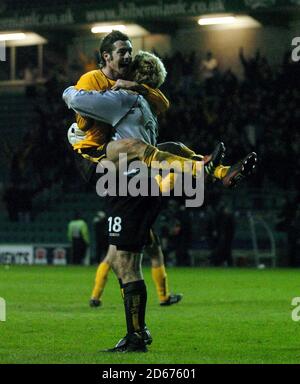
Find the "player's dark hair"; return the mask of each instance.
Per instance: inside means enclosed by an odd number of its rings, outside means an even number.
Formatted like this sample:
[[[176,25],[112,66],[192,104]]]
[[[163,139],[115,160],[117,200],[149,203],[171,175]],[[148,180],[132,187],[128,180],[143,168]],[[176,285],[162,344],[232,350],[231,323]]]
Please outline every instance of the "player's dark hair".
[[[104,52],[108,52],[111,56],[111,54],[113,50],[113,44],[117,41],[131,41],[127,35],[119,31],[115,30],[113,30],[113,31],[104,37],[101,42],[99,51],[100,53],[100,68],[104,68],[106,64],[103,55]]]

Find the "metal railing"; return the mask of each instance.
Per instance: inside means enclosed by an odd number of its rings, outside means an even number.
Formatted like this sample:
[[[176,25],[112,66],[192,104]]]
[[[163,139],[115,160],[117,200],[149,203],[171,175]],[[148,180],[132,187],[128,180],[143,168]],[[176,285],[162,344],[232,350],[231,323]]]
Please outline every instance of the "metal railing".
[[[261,216],[257,215],[254,216],[250,210],[247,215],[248,217],[252,240],[253,249],[255,261],[255,265],[258,267],[265,265],[260,263],[262,259],[270,259],[272,267],[276,267],[276,247],[275,238],[273,233],[269,226],[266,222]],[[258,244],[257,238],[257,234],[256,230],[258,225],[261,225],[265,230],[269,239],[270,243],[270,251],[262,253],[259,249]]]

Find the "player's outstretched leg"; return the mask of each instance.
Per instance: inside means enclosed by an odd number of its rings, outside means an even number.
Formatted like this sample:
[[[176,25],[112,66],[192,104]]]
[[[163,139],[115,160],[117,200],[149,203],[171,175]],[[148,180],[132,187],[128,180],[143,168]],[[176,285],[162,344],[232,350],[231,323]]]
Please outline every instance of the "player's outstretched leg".
[[[223,142],[219,142],[221,143],[218,143],[213,152],[208,156],[203,159],[205,163],[205,173],[208,175],[213,176],[215,172],[218,167],[222,167],[221,163],[225,155],[226,148]]]
[[[252,175],[255,171],[257,164],[258,160],[256,152],[252,152],[247,155],[247,156],[230,167],[227,172],[225,177],[223,178],[222,179],[223,185],[228,188],[232,188],[236,186],[238,184],[244,179]]]
[[[186,158],[193,161],[203,161],[206,168],[205,173],[206,182],[210,176],[212,179],[219,178],[223,175],[225,176],[227,171],[230,168],[221,164],[221,162],[224,157],[225,151],[225,147],[222,142],[217,145],[213,152],[209,155],[205,155],[197,154],[191,149],[187,147],[181,142],[166,142],[158,144],[157,148],[161,151],[164,151],[172,153]],[[176,183],[178,179],[178,175],[175,173],[170,173],[163,178],[159,175],[155,177],[157,182],[159,186],[160,191],[164,194],[168,193],[173,190]]]
[[[213,152],[209,155],[204,155],[197,154],[192,150],[184,145],[183,143],[177,142],[167,142],[165,143],[161,143],[157,146],[159,150],[170,152],[183,157],[198,161],[204,161],[205,167],[206,175],[211,175],[214,179],[218,179],[222,180],[225,187],[234,187],[245,178],[252,175],[254,173],[257,163],[257,154],[254,152],[250,153],[243,159],[232,166],[221,164],[225,154],[225,146],[223,142],[220,142],[215,148]]]
[[[149,145],[138,139],[124,139],[109,143],[106,150],[107,159],[114,162],[115,164],[119,164],[119,153],[126,153],[128,162],[137,159],[141,160],[150,168],[159,169],[161,170],[170,168],[170,164],[175,173],[181,173],[190,174],[195,177],[202,173],[203,169],[202,166],[199,166],[199,161],[203,159],[198,157],[193,158],[193,156],[188,158],[176,155],[169,152],[160,150],[156,147]],[[208,161],[204,162],[205,174],[213,174],[215,168],[219,165],[221,160],[224,156],[225,148],[224,144],[220,143],[210,157]],[[191,150],[187,156],[191,156]]]

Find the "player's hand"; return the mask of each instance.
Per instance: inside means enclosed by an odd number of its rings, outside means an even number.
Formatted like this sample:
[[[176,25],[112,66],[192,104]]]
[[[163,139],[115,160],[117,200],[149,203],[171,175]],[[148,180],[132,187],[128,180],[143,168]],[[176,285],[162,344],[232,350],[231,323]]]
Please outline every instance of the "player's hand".
[[[115,91],[121,89],[123,89],[135,91],[138,84],[138,83],[132,81],[120,79],[118,79],[115,84],[111,89],[111,90]]]

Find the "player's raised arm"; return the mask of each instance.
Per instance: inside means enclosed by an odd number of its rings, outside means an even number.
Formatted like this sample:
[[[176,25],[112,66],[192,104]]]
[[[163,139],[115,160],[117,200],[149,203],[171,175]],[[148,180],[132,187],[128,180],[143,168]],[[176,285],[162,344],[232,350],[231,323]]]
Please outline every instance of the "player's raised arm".
[[[154,89],[150,87],[145,84],[142,85],[148,90],[148,94],[145,95],[145,97],[150,104],[154,106],[157,114],[165,113],[168,109],[170,104],[169,101],[163,93],[158,89]]]
[[[130,94],[126,91],[122,90],[116,92],[107,90],[103,92],[78,90],[73,86],[66,88],[63,94],[63,99],[69,108],[73,109],[74,111],[82,116],[91,118],[115,126],[129,111],[133,107],[137,100],[138,96],[137,94]]]
[[[118,79],[111,89],[116,90],[124,89],[137,92],[145,97],[147,100],[155,110],[155,113],[158,114],[166,112],[169,107],[169,100],[165,96],[159,89],[151,88],[149,85],[142,83],[141,84],[135,81],[124,80],[122,79]]]

